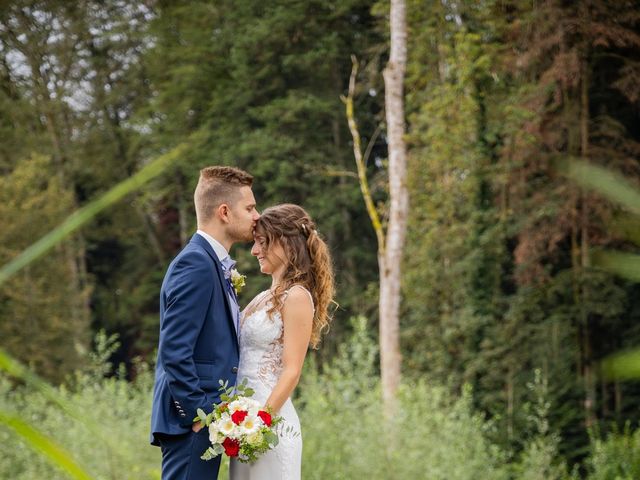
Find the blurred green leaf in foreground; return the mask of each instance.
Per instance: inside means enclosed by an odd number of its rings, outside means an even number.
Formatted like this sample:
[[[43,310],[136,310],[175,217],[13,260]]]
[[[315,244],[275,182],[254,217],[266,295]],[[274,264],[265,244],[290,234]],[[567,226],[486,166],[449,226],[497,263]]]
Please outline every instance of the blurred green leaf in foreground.
[[[582,186],[598,193],[628,210],[632,218],[627,219],[622,225],[626,238],[638,244],[639,235],[638,228],[640,217],[640,190],[621,175],[584,161],[570,161],[567,166],[567,175]],[[593,264],[599,267],[632,281],[640,282],[640,255],[626,252],[605,250],[595,252],[592,256]],[[620,352],[605,359],[602,365],[602,372],[607,378],[626,379],[635,379],[640,378],[640,348],[626,352]]]

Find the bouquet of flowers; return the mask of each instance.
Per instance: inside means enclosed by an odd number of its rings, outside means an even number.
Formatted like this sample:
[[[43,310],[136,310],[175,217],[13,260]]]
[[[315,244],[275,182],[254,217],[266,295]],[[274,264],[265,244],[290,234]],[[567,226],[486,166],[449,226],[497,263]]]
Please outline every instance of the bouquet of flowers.
[[[235,457],[240,461],[246,463],[254,462],[260,456],[278,444],[278,436],[274,428],[283,420],[281,416],[273,416],[270,412],[263,408],[259,402],[250,398],[255,392],[247,386],[246,380],[234,387],[228,387],[228,383],[220,380],[220,390],[224,392],[220,395],[221,403],[214,406],[214,410],[207,415],[202,409],[198,409],[198,416],[194,421],[200,420],[208,428],[211,445],[200,458],[204,460],[210,460],[223,453],[230,457]]]

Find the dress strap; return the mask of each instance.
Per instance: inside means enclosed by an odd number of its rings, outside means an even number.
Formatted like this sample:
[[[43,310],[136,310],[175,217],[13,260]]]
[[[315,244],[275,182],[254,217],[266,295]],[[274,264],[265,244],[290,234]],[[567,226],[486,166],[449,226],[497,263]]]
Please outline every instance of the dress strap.
[[[311,293],[307,288],[302,285],[298,284],[296,284],[292,286],[285,292],[286,297],[287,295],[288,297],[288,293],[293,289],[297,287],[305,292],[309,297],[312,307],[314,314],[315,312],[315,306],[312,294]]]

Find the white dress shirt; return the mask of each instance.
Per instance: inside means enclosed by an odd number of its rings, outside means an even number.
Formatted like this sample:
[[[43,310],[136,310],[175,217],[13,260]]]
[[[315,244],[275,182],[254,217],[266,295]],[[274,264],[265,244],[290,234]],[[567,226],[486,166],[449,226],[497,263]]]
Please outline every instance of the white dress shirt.
[[[198,229],[196,233],[200,235],[206,239],[213,249],[217,256],[219,261],[221,262],[229,256],[229,252],[225,249],[223,245],[221,244],[215,239],[210,235],[203,231]]]

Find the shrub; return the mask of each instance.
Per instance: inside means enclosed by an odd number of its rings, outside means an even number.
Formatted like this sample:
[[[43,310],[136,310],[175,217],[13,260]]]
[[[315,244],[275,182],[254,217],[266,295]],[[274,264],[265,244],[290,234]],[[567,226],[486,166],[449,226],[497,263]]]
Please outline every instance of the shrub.
[[[606,439],[592,438],[591,447],[591,454],[587,463],[589,470],[588,480],[636,480],[640,478],[640,428],[632,432],[627,423],[623,432],[610,434]]]
[[[301,419],[304,443],[303,464],[304,479],[404,479],[417,478],[450,480],[484,478],[499,479],[508,477],[503,453],[489,442],[486,434],[492,425],[472,411],[470,390],[465,390],[460,398],[453,399],[444,388],[422,381],[412,385],[403,385],[399,394],[397,407],[392,414],[394,425],[389,431],[385,427],[378,376],[375,371],[376,345],[367,334],[365,319],[355,319],[353,337],[342,346],[336,358],[322,367],[322,375],[313,364],[306,370],[296,403]]]

